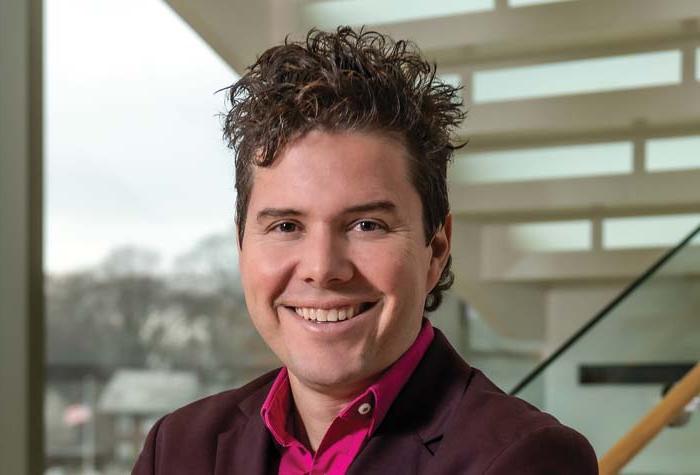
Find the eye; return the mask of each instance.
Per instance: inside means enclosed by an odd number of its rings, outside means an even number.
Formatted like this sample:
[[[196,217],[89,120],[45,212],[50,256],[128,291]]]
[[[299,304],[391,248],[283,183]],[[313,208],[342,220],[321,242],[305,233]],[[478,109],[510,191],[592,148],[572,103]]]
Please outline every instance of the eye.
[[[354,229],[358,230],[362,232],[372,232],[379,231],[385,229],[383,225],[375,221],[367,220],[362,220],[355,223]]]
[[[298,230],[298,226],[295,222],[285,221],[275,224],[272,228],[272,230],[282,233],[292,233]]]

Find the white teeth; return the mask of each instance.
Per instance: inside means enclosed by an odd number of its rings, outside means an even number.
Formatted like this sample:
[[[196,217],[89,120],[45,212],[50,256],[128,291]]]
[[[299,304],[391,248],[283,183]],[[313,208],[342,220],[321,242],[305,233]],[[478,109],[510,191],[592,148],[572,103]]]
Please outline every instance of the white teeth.
[[[338,321],[338,310],[336,309],[330,309],[327,313],[327,321],[334,322],[334,321]]]
[[[329,309],[325,309],[309,307],[295,307],[295,312],[306,320],[322,322],[332,322],[341,321],[353,318],[359,311],[359,305]]]

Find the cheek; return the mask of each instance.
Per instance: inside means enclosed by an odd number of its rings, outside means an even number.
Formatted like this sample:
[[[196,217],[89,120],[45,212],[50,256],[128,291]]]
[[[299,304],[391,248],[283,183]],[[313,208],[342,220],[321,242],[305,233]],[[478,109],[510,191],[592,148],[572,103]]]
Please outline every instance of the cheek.
[[[357,250],[355,260],[358,268],[363,275],[378,288],[388,294],[395,294],[418,293],[415,298],[422,298],[420,294],[426,285],[429,259],[426,249],[415,245],[413,242],[400,240],[389,245],[379,245]],[[402,295],[402,301],[410,296]]]
[[[239,261],[242,283],[248,305],[254,307],[270,304],[284,287],[289,266],[284,253],[276,253],[268,248],[251,245],[241,253]]]

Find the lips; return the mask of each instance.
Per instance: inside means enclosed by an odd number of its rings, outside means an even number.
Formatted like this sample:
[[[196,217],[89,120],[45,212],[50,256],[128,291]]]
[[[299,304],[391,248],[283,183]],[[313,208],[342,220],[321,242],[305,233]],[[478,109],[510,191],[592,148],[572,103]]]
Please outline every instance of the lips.
[[[303,307],[289,307],[298,315],[308,321],[319,323],[330,323],[343,321],[352,319],[363,313],[375,305],[377,302],[366,302],[361,304],[344,306],[333,308]]]

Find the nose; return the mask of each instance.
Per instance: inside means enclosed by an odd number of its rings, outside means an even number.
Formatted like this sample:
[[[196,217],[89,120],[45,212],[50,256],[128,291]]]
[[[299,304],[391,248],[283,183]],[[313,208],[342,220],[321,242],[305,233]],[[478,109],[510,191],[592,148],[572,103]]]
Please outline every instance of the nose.
[[[354,271],[353,265],[347,253],[346,241],[340,236],[335,235],[331,230],[325,229],[309,233],[304,240],[304,249],[298,264],[299,276],[307,283],[320,288],[329,288],[347,282],[352,279]]]

